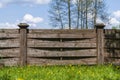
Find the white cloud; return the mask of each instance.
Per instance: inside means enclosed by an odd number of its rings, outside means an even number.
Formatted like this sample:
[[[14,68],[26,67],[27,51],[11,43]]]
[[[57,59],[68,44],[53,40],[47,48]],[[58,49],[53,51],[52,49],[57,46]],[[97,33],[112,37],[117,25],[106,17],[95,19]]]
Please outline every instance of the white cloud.
[[[109,24],[115,25],[119,25],[120,24],[120,20],[119,22],[116,18],[111,18],[109,22],[111,23]]]
[[[0,28],[8,29],[7,28],[9,29],[18,28],[18,26],[16,26],[20,23],[25,23],[29,24],[30,28],[38,28],[38,23],[42,22],[43,20],[43,18],[39,17],[34,17],[30,14],[26,14],[24,15],[22,20],[17,20],[13,23],[6,22],[2,23],[0,23]]]
[[[0,2],[0,8],[4,7],[3,6],[2,2],[1,4]]]
[[[0,23],[0,28],[9,29],[18,28],[17,23],[11,23],[7,22],[5,23]]]
[[[101,23],[106,24],[99,18],[97,18],[96,22],[99,23]]]
[[[118,27],[120,24],[120,10],[113,12],[110,16],[109,24],[107,24],[108,28],[112,28],[113,26]]]
[[[120,18],[120,10],[113,12],[113,16],[117,17],[115,18]]]
[[[32,0],[35,1],[36,4],[46,4],[50,2],[52,0]]]
[[[23,18],[23,22],[34,23],[38,23],[43,21],[43,18],[39,17],[34,17],[30,14],[25,14]]]
[[[31,26],[35,28],[37,28],[37,24],[43,22],[43,18],[39,17],[32,17],[34,16],[30,14],[26,14],[23,16],[23,20],[20,22],[27,23]]]
[[[26,5],[24,4],[29,5],[42,4],[47,4],[52,0],[0,0],[0,8],[2,8],[2,7],[7,5],[10,4],[8,5],[13,4],[15,4]]]

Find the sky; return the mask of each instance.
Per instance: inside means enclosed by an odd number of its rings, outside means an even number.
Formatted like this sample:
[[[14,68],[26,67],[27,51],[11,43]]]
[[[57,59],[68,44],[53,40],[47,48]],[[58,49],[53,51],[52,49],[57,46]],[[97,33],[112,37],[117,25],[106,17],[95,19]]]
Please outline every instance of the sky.
[[[17,24],[18,25],[20,23],[28,23],[30,26],[30,28],[41,29],[54,29],[54,27],[51,27],[49,24],[49,12],[48,14],[50,0],[0,0],[0,28],[11,28],[9,29],[14,28],[18,28]],[[106,5],[107,9],[106,10],[109,14],[110,22],[109,20],[110,25],[107,25],[106,23],[106,28],[111,28],[111,26],[116,26],[120,24],[120,0],[104,0],[106,1]]]

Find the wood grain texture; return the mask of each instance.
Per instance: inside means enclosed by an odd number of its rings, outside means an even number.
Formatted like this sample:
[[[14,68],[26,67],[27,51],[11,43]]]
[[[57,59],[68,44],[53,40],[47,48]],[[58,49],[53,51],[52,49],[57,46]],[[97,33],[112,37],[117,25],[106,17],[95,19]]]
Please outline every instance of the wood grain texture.
[[[38,42],[40,43],[36,42],[31,42],[33,43],[28,43],[28,47],[32,47],[45,48],[96,48],[96,43],[84,43],[70,42],[71,43],[67,42],[54,42],[46,43],[42,43]]]
[[[20,65],[22,66],[26,66],[27,64],[27,29],[26,28],[22,28],[21,30],[20,28]]]
[[[19,57],[20,53],[19,55],[19,48],[12,48],[10,49],[0,49],[0,57]]]
[[[120,30],[105,30],[105,39],[118,40],[120,40]]]
[[[96,33],[96,30],[94,29],[89,30],[87,29],[79,30],[75,29],[67,30],[69,29],[62,30],[58,29],[54,30],[56,29],[47,29],[49,30],[45,29],[30,29],[29,32],[31,34],[37,34],[35,33],[40,34],[47,34],[45,33],[52,34],[81,34],[92,33]]]
[[[55,34],[51,34],[45,33],[47,34],[28,34],[28,38],[96,38],[96,34],[91,33],[85,34],[80,34],[82,33],[78,34],[66,34],[68,33],[64,34],[57,34],[53,33]]]
[[[35,39],[28,39],[28,43],[30,43],[34,42],[32,43],[36,42],[40,43],[38,42],[42,43],[43,41],[43,43],[47,42],[51,43],[49,42],[60,42],[62,40],[62,42],[70,42],[68,43],[72,42],[85,43],[96,43],[96,38],[86,39],[74,39],[76,38],[71,39],[51,39],[53,38],[49,39],[44,39],[46,38],[42,39],[39,39],[41,38],[37,39],[33,38]]]
[[[68,65],[72,64],[73,65],[81,64],[84,65],[82,64],[87,65],[91,65],[96,64],[97,61],[96,58],[89,58],[83,59],[69,60],[58,60],[50,59],[46,59],[32,58],[28,58],[28,64],[33,65]]]
[[[19,33],[19,29],[0,29],[0,35],[1,33],[14,34],[18,34]]]
[[[105,57],[105,63],[107,64],[120,65],[120,58],[112,57]]]
[[[0,33],[0,39],[5,38],[19,38],[19,34],[14,34],[4,33]]]
[[[8,39],[6,40],[0,40],[0,48],[4,48],[13,47],[19,47],[20,45],[19,40],[17,39]]]
[[[0,59],[0,64],[3,64],[5,66],[18,66],[19,62],[19,58],[7,58],[3,59]]]
[[[99,28],[101,29],[97,29],[97,60],[98,58],[97,62],[98,60],[98,64],[104,64],[104,34],[103,29]]]
[[[79,50],[65,51],[52,51],[46,50],[34,49],[28,48],[28,54],[26,54],[30,57],[90,57],[97,56],[96,51],[95,49],[89,50]]]

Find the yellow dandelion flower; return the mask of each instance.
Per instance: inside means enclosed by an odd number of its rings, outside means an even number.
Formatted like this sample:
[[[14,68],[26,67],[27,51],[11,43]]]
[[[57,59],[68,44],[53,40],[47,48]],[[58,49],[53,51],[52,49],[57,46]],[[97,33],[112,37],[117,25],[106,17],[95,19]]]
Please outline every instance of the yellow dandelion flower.
[[[23,80],[25,79],[19,78],[15,79],[18,80]]]

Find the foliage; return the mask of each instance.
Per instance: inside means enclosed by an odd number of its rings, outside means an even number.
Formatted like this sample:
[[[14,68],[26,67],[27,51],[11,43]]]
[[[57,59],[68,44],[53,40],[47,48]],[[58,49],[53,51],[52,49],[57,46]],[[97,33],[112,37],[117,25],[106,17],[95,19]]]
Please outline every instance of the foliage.
[[[9,67],[1,68],[0,71],[0,80],[120,80],[120,75],[119,77],[120,71],[120,66],[115,67],[111,65],[107,66],[74,66],[71,65],[67,66],[39,66],[41,67],[35,66],[19,67]]]

